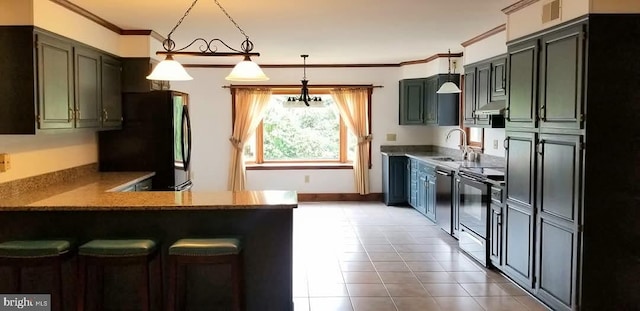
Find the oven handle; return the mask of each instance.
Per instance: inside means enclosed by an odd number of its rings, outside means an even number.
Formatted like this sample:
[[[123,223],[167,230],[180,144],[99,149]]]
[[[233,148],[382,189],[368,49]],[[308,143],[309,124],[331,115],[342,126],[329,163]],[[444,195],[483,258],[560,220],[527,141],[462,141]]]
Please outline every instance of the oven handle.
[[[486,182],[485,181],[469,175],[459,172],[458,175],[463,178],[478,182],[482,183]]]

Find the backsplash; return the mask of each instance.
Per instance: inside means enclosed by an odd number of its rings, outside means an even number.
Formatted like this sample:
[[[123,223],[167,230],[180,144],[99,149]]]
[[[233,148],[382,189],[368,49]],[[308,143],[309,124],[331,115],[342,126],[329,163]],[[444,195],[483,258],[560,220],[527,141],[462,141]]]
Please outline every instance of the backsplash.
[[[98,166],[96,162],[89,164],[62,170],[16,180],[3,183],[0,183],[0,198],[6,198],[19,195],[23,193],[46,187],[53,184],[67,182],[89,174],[92,174],[98,171]]]
[[[444,156],[456,157],[461,158],[461,151],[458,149],[429,145],[380,145],[380,151],[383,152],[414,153],[415,152],[432,152]],[[486,166],[495,167],[505,167],[506,163],[505,158],[484,154],[475,154],[480,160],[476,160]]]

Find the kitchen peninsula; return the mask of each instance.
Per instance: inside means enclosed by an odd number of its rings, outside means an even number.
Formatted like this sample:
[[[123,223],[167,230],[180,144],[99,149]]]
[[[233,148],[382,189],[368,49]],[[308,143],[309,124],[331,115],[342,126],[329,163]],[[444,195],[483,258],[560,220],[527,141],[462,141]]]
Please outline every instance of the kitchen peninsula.
[[[292,310],[292,252],[293,208],[297,207],[297,193],[292,191],[192,192],[117,192],[152,175],[145,173],[123,172],[119,173],[97,173],[71,182],[38,189],[16,196],[3,199],[0,203],[0,241],[19,239],[42,239],[63,238],[72,240],[76,246],[91,239],[137,238],[152,238],[160,243],[164,267],[163,271],[167,271],[167,249],[176,240],[187,237],[241,236],[243,242],[246,310]]]

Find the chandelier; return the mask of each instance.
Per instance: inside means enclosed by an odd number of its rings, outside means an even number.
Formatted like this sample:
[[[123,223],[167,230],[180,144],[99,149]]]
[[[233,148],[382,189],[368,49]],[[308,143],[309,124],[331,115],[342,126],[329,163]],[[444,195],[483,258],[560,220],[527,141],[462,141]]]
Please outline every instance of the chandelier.
[[[169,33],[163,43],[164,51],[157,51],[156,55],[166,55],[165,59],[157,65],[151,74],[146,78],[152,80],[162,80],[177,81],[192,80],[193,78],[189,75],[181,64],[173,59],[173,55],[202,56],[242,56],[243,60],[236,65],[231,72],[225,79],[232,81],[265,81],[269,79],[257,64],[250,59],[251,56],[260,56],[260,53],[252,52],[254,45],[246,34],[221,5],[217,0],[213,1],[226,16],[235,26],[246,39],[241,43],[240,49],[233,48],[223,41],[217,38],[208,40],[203,38],[197,38],[187,45],[181,48],[176,48],[176,45],[171,36],[189,14],[192,9],[199,0],[194,0],[191,5]],[[201,43],[197,51],[186,51],[196,43]],[[218,43],[225,47],[230,51],[218,51]]]
[[[303,79],[301,80],[302,84],[301,93],[299,97],[288,97],[286,102],[293,103],[298,103],[303,102],[306,106],[310,106],[309,102],[313,102],[314,106],[322,104],[323,100],[320,96],[313,96],[313,97],[309,95],[308,82],[309,82],[306,78],[306,59],[309,55],[304,54],[300,55],[303,59]]]

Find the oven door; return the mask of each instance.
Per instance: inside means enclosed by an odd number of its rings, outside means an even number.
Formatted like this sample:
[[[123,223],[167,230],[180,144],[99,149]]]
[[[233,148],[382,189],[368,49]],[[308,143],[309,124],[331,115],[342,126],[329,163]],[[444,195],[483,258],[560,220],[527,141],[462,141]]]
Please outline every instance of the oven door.
[[[488,213],[490,200],[488,188],[490,187],[482,181],[463,173],[459,173],[460,179],[458,203],[459,203],[459,223],[483,239],[487,239],[488,219]]]

